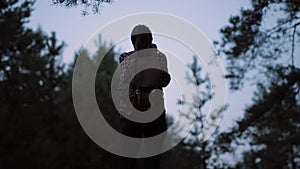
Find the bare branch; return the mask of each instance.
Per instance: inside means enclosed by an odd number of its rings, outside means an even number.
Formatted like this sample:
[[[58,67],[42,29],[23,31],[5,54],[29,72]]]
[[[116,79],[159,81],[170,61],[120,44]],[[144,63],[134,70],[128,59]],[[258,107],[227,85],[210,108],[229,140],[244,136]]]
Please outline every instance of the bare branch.
[[[297,27],[300,23],[300,22],[294,25],[294,27],[292,37],[292,49],[291,54],[292,64],[293,69],[294,67],[294,55],[295,41],[295,35]]]

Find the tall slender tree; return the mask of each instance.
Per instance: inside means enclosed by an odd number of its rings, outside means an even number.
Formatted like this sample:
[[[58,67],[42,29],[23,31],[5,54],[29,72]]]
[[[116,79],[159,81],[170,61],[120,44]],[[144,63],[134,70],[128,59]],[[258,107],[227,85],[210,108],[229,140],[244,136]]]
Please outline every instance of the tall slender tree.
[[[181,118],[186,118],[194,123],[192,129],[186,137],[181,143],[183,149],[181,153],[187,158],[185,162],[191,165],[186,168],[205,169],[212,168],[218,166],[218,163],[214,162],[216,155],[214,140],[216,133],[214,133],[210,136],[208,136],[211,127],[212,128],[218,128],[216,121],[221,117],[221,113],[226,106],[225,106],[218,110],[211,110],[216,112],[212,113],[207,112],[207,106],[209,102],[213,97],[212,88],[209,81],[209,77],[207,73],[203,70],[196,56],[193,57],[193,62],[190,64],[188,66],[191,71],[187,73],[187,81],[196,87],[197,91],[193,97],[193,101],[190,103],[184,99],[177,102],[180,104],[185,105],[189,107],[188,113],[181,112]],[[210,117],[213,122],[209,122]]]

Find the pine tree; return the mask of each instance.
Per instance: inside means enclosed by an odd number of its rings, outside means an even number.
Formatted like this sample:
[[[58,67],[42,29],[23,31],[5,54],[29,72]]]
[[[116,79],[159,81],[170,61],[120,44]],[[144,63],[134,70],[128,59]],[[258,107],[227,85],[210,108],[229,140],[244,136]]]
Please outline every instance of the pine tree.
[[[299,85],[300,73],[299,65],[295,62],[297,55],[296,51],[298,45],[300,17],[299,18],[300,6],[299,1],[279,1],[262,0],[260,1],[251,1],[251,7],[248,9],[242,9],[240,14],[231,17],[228,24],[221,30],[222,36],[221,44],[219,49],[225,56],[228,62],[227,69],[229,73],[227,76],[231,83],[231,89],[236,90],[242,89],[242,84],[250,78],[250,82],[256,84],[257,88],[251,104],[246,107],[244,117],[236,122],[230,130],[219,135],[218,144],[223,152],[234,152],[232,144],[241,145],[247,142],[250,146],[250,150],[243,153],[243,159],[236,166],[236,168],[299,168],[299,145],[295,140],[299,135]]]
[[[49,42],[49,37],[39,29],[35,31],[25,26],[29,19],[35,1],[25,0],[20,2],[16,0],[12,1],[5,0],[0,3],[1,16],[0,23],[0,30],[3,36],[0,37],[0,65],[1,117],[1,130],[2,138],[0,143],[1,147],[1,153],[0,151],[1,160],[0,164],[1,168],[13,168],[26,167],[31,168],[35,166],[43,166],[43,168],[50,168],[51,166],[46,167],[45,162],[46,158],[50,163],[54,154],[47,154],[46,152],[54,148],[53,141],[54,133],[49,133],[53,128],[55,122],[49,120],[49,116],[54,116],[55,112],[47,112],[57,100],[55,97],[62,85],[59,81],[64,75],[61,71],[63,66],[54,60],[51,68],[51,59],[48,54],[52,52],[47,47],[47,42]],[[61,52],[59,49],[52,57],[61,57]],[[52,35],[51,39],[56,42],[56,37]],[[54,86],[49,84],[49,80],[53,81]],[[52,71],[52,78],[49,76]]]
[[[181,154],[185,157],[186,168],[205,169],[212,168],[218,164],[213,162],[216,155],[214,149],[215,151],[214,139],[216,132],[209,137],[210,131],[209,133],[210,128],[219,128],[215,122],[220,118],[222,110],[226,107],[223,107],[219,110],[212,110],[217,112],[215,113],[211,113],[205,112],[205,107],[213,97],[212,88],[211,88],[208,75],[203,71],[201,65],[199,65],[199,61],[195,55],[193,58],[193,62],[190,64],[188,66],[191,71],[190,73],[187,73],[187,78],[188,82],[195,86],[197,90],[193,98],[193,102],[191,103],[183,99],[178,101],[179,104],[186,105],[190,108],[188,113],[181,112],[181,118],[186,118],[193,121],[193,126],[189,133],[182,142],[182,150]],[[214,122],[209,122],[210,115]]]

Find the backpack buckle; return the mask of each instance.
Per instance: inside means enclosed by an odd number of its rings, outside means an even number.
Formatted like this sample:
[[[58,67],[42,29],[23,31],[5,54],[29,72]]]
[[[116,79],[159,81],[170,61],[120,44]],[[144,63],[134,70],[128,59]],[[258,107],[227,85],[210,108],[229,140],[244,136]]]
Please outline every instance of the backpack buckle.
[[[136,95],[141,95],[141,93],[140,89],[136,89],[135,92]]]

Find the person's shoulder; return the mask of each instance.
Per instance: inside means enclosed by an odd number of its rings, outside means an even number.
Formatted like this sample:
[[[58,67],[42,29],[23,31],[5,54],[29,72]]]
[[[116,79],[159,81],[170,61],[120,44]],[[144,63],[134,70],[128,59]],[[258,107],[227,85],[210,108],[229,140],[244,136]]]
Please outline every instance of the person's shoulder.
[[[122,53],[119,57],[119,63],[120,63],[127,57],[133,53],[135,51],[129,51],[131,52],[126,52]]]
[[[159,57],[160,58],[166,60],[167,57],[166,56],[164,53],[157,49],[157,51],[156,52]]]
[[[166,56],[164,53],[157,49],[157,51],[158,55],[165,56]]]

